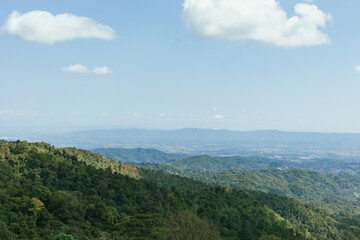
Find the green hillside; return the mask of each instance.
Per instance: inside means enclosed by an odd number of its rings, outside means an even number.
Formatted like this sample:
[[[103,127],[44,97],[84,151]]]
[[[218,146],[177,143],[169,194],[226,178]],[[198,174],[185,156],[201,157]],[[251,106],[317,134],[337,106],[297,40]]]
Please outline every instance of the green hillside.
[[[232,157],[213,157],[205,155],[200,155],[198,156],[194,156],[165,163],[165,164],[176,168],[180,170],[187,171],[195,170],[208,171],[221,171],[233,169],[254,170],[259,170],[269,168],[275,168],[290,169],[297,168],[300,166],[298,164],[289,162],[281,161],[277,161],[270,159],[259,157],[240,157],[236,156]]]
[[[298,199],[302,199],[308,201],[321,200],[325,198],[336,198],[342,200],[352,200],[356,201],[360,200],[360,176],[347,174],[333,175],[328,175],[306,170],[289,170],[285,171],[274,169],[265,169],[267,170],[255,171],[233,170],[207,173],[194,171],[186,175],[198,180],[215,184],[224,185],[232,187],[238,187],[269,192]]]
[[[107,160],[96,154],[76,149],[57,149],[45,143],[9,142],[0,140],[0,239],[67,239],[104,239],[250,239],[286,239],[355,239],[356,224],[346,217],[343,223],[302,202],[289,205],[289,201],[295,201],[284,197],[280,198],[284,203],[282,211],[274,211],[269,205],[279,208],[266,193],[253,193],[236,188],[212,187],[188,179],[160,174]],[[182,181],[189,186],[185,192],[176,188]],[[160,187],[154,183],[143,179],[151,177],[167,187]]]
[[[137,166],[148,169],[164,173],[173,174],[188,177],[200,181],[212,184],[232,187],[245,188],[251,190],[261,191],[308,201],[316,201],[335,198],[335,199],[360,202],[360,176],[349,174],[324,174],[317,172],[301,169],[284,170],[274,169],[264,169],[259,171],[233,170],[214,172],[196,170],[188,171],[184,171],[175,167],[166,165],[146,164],[137,164]]]
[[[148,149],[138,148],[134,149],[120,148],[98,148],[96,149],[90,150],[95,153],[98,153],[104,156],[104,157],[113,159],[119,161],[123,162],[144,163],[164,163],[170,161],[184,158],[189,156],[185,154],[181,154],[167,153],[154,149]]]
[[[278,160],[261,157],[244,157],[240,156],[222,157],[214,157],[206,155],[188,156],[179,154],[177,155],[164,153],[153,149],[105,149],[93,150],[107,157],[117,160],[139,164],[143,163],[162,164],[174,167],[178,170],[189,171],[196,170],[213,172],[218,171],[233,170],[237,169],[255,171],[271,168],[279,168],[283,170],[298,169],[306,169],[327,174],[345,174],[360,175],[360,163],[348,161],[332,159],[319,159],[294,162],[287,160]]]
[[[346,173],[356,175],[360,175],[360,164],[357,160],[357,162],[350,162],[338,160],[326,159],[322,159],[320,160],[312,161],[308,161],[301,164],[303,168],[311,169],[314,170],[325,173],[332,174],[337,174]]]

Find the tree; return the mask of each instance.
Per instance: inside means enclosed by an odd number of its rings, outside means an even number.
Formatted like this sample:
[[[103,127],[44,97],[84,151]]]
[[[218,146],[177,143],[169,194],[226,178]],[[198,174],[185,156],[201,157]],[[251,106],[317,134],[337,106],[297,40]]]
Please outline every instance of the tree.
[[[258,239],[261,240],[279,240],[281,239],[276,236],[272,234],[273,235],[263,235]]]
[[[43,202],[42,202],[37,198],[32,198],[31,201],[32,207],[28,209],[31,213],[32,211],[35,217],[34,222],[34,223],[36,226],[37,214],[45,208],[45,206]]]
[[[14,235],[9,231],[5,223],[1,221],[0,222],[0,239],[7,240],[12,240],[16,239]]]
[[[59,235],[55,236],[53,240],[76,240],[75,237],[69,234],[60,233],[62,234],[57,234]]]
[[[169,216],[166,223],[171,230],[170,233],[170,239],[177,240],[185,239],[208,240],[216,240],[220,239],[219,233],[217,227],[206,220],[205,219],[201,219],[193,214],[189,212],[185,212]]]
[[[10,150],[9,148],[5,146],[1,146],[0,149],[0,161],[5,161],[6,159],[10,154]]]

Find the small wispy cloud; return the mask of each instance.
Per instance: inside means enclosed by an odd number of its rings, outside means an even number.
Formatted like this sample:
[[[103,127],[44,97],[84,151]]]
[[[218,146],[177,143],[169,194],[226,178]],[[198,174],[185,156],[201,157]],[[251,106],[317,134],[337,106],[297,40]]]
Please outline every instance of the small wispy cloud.
[[[358,72],[360,72],[360,65],[356,66],[353,68]]]
[[[102,74],[109,74],[113,73],[107,66],[99,67],[95,67],[92,69],[89,68],[83,65],[79,64],[73,64],[62,68],[62,71],[69,72],[85,73]]]
[[[214,115],[213,118],[216,119],[222,119],[225,117],[222,115]]]
[[[89,72],[89,69],[86,67],[80,64],[75,64],[73,65],[69,65],[68,67],[64,67],[63,66],[62,71],[71,72]]]
[[[90,71],[96,74],[108,74],[112,73],[107,66],[102,66],[104,67],[96,67],[92,70]]]
[[[165,113],[161,113],[160,115],[161,117],[165,117],[167,115]]]
[[[136,117],[142,116],[140,115],[142,114],[135,112],[131,114]]]
[[[15,111],[11,110],[9,111],[0,111],[0,116],[8,116],[23,117],[32,116],[36,116],[37,114],[36,112],[28,111]]]
[[[27,41],[33,41],[48,44],[53,44],[57,42],[78,39],[82,39],[93,38],[105,40],[112,40],[117,37],[115,31],[109,26],[100,24],[90,18],[78,16],[67,13],[55,15],[46,11],[35,10],[22,14],[14,10],[8,17],[4,25],[2,26],[1,31],[12,35],[18,36]]]

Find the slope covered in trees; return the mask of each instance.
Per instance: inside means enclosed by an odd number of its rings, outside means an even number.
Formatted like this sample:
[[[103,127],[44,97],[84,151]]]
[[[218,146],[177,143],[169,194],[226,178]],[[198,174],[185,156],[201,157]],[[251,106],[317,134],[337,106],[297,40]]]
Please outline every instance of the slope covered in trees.
[[[269,168],[278,168],[287,169],[300,168],[298,164],[285,161],[276,161],[271,159],[259,157],[242,157],[238,156],[228,157],[213,157],[205,155],[201,155],[197,156],[194,156],[178,160],[170,161],[164,164],[177,168],[181,170],[188,171],[194,170],[209,171],[221,171],[233,169],[254,170],[259,170]]]
[[[265,169],[258,171],[234,170],[221,171],[217,172],[202,171],[198,170],[186,171],[167,165],[145,164],[138,164],[140,167],[164,173],[174,174],[191,178],[200,181],[212,184],[233,187],[244,188],[252,190],[267,192],[283,196],[310,201],[320,201],[324,199],[330,199],[334,198],[340,200],[353,201],[360,202],[360,176],[348,174],[324,174],[312,171],[301,169],[284,170],[274,169]]]
[[[315,161],[307,161],[301,164],[302,168],[311,169],[320,172],[330,174],[337,174],[346,173],[356,175],[360,175],[360,165],[359,161],[355,161],[354,163],[354,160],[349,161],[345,161],[330,159],[323,159],[319,160],[319,159]]]
[[[188,173],[192,178],[206,182],[233,187],[238,187],[275,193],[276,194],[309,201],[320,200],[327,198],[336,198],[342,200],[347,200],[360,201],[360,176],[347,174],[333,175],[328,175],[306,170],[292,170],[284,171],[276,169],[265,169],[267,170],[255,171],[232,170],[228,171],[207,173],[197,172]]]
[[[112,159],[123,162],[146,163],[164,163],[170,161],[184,158],[189,156],[185,154],[181,154],[167,153],[154,149],[134,148],[136,149],[118,148],[98,148],[96,149],[90,150],[95,153],[98,153],[107,158],[111,158]]]
[[[272,201],[265,193],[253,193],[243,190],[208,186],[191,180],[163,175],[166,180],[161,180],[161,174],[136,168],[138,173],[131,177],[135,168],[108,160],[104,160],[101,156],[77,149],[57,149],[45,143],[9,142],[0,140],[0,239],[59,239],[66,236],[71,236],[77,239],[223,239],[269,239],[272,234],[280,239],[355,239],[355,229],[350,221],[343,224],[310,206],[302,209],[295,208],[299,204],[294,204],[294,208],[280,214],[268,207]],[[188,190],[182,191],[173,186],[183,181],[188,184]],[[154,183],[143,179],[150,177],[168,187],[160,187]],[[302,219],[305,223],[293,220],[299,218],[300,214],[293,215],[292,212],[300,212],[307,217]],[[286,204],[290,199],[281,198]],[[264,204],[264,199],[270,203]],[[127,169],[124,173],[123,166]],[[124,175],[129,170],[130,174]]]
[[[328,159],[321,159],[305,160],[294,162],[287,160],[278,160],[261,157],[244,157],[240,156],[224,157],[214,157],[206,155],[190,156],[183,154],[173,154],[167,153],[154,149],[144,149],[138,148],[134,149],[116,148],[100,148],[92,150],[92,152],[100,154],[108,158],[123,162],[140,163],[167,164],[166,165],[175,167],[178,169],[186,171],[196,170],[207,171],[221,171],[237,169],[254,171],[271,168],[281,168],[282,170],[297,169],[306,169],[328,174],[337,174],[346,173],[356,175],[360,175],[360,163],[354,160]]]

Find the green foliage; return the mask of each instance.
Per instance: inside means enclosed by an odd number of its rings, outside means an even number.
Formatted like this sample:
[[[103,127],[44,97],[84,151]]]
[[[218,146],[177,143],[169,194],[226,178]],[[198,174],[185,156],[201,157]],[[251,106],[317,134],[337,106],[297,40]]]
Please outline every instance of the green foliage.
[[[55,236],[53,240],[75,240],[77,239],[73,236],[68,234],[60,233],[62,234],[57,234],[59,235]]]
[[[264,203],[276,212],[282,217],[288,220],[299,227],[302,231],[309,232],[323,239],[354,239],[354,236],[346,236],[350,233],[355,234],[354,228],[357,224],[356,222],[348,223],[338,216],[330,216],[316,208],[313,207],[308,203],[294,199],[279,196],[272,194],[263,194],[262,192],[252,192],[258,201]]]
[[[213,172],[216,171],[221,171],[233,169],[254,170],[259,170],[269,168],[276,168],[280,167],[284,169],[291,169],[300,167],[298,164],[282,161],[275,161],[270,159],[258,157],[213,157],[205,155],[201,155],[197,156],[194,156],[178,160],[172,161],[165,163],[165,165],[171,166],[184,171],[189,171],[196,170]]]
[[[360,176],[347,174],[332,175],[328,175],[312,171],[295,169],[291,170],[267,169],[259,171],[231,170],[216,172],[208,172],[196,170],[188,171],[183,171],[167,165],[143,164],[139,164],[141,167],[165,173],[171,173],[191,178],[195,180],[217,185],[241,188],[272,193],[283,196],[310,201],[318,208],[320,208],[332,215],[337,214],[360,214]]]
[[[360,164],[357,160],[357,162],[351,162],[339,160],[325,159],[318,160],[318,159],[315,161],[308,161],[301,163],[301,167],[306,169],[310,169],[324,173],[331,174],[340,174],[344,173],[356,175],[360,175]]]
[[[188,156],[185,154],[174,154],[162,152],[158,150],[154,149],[148,149],[138,148],[134,149],[120,148],[99,148],[92,150],[92,152],[100,154],[104,157],[113,159],[118,161],[136,163],[163,163],[174,160],[181,159]]]
[[[183,177],[176,175],[164,174],[140,168],[139,171],[140,174],[143,179],[153,182],[155,182],[157,185],[170,188],[174,187],[179,190],[183,191],[188,190],[198,190],[205,189],[209,187],[215,185],[212,185],[200,182],[189,178]]]
[[[295,170],[283,171],[275,169],[269,169],[256,172],[237,170],[218,172],[188,171],[183,171],[170,167],[171,172],[177,171],[177,174],[205,182],[233,187],[239,187],[257,190],[251,193],[261,202],[264,203],[272,209],[282,217],[286,219],[305,233],[309,232],[326,239],[341,239],[340,236],[354,235],[354,226],[358,225],[357,220],[360,213],[360,203],[343,199],[347,197],[352,200],[356,200],[351,193],[359,190],[358,176],[350,175],[326,175],[314,172],[303,170]],[[137,165],[162,172],[166,172],[170,169],[168,165],[144,164]],[[258,190],[307,200],[311,200],[311,203],[260,192]],[[347,237],[347,239],[352,239],[352,237]]]
[[[32,212],[33,212],[34,215],[37,216],[37,214],[45,208],[44,203],[42,203],[39,199],[35,198],[32,198],[31,201],[31,208],[27,209]]]
[[[149,171],[143,171],[131,166],[128,169],[135,169],[145,177],[166,187],[161,187],[144,179],[137,179],[121,174],[124,165],[98,156],[83,150],[71,149],[57,149],[45,143],[10,142],[2,141],[0,147],[7,147],[10,152],[0,164],[0,239],[53,239],[59,237],[72,237],[78,239],[187,239],[188,237],[196,239],[229,239],[256,240],[263,236],[274,234],[281,239],[325,239],[324,235],[333,237],[330,239],[355,239],[352,229],[356,221],[344,215],[343,224],[309,206],[299,209],[296,202],[291,206],[289,198],[276,199],[267,194],[223,187],[214,187],[177,176],[169,176]],[[183,185],[182,191],[175,187]],[[304,214],[311,217],[301,218]],[[273,203],[282,201],[281,205]],[[289,210],[284,211],[281,206]]]
[[[10,231],[9,230],[6,223],[1,221],[0,222],[0,239],[7,240],[15,240],[16,238],[15,239],[15,234],[14,234]]]
[[[273,235],[264,235],[259,238],[259,240],[281,240],[281,239],[272,234]]]
[[[171,227],[169,238],[173,240],[193,239],[200,240],[217,240],[221,239],[218,231],[216,226],[205,219],[201,219],[194,214],[189,212],[181,212],[180,214],[168,216],[166,220]]]
[[[185,175],[201,181],[233,187],[238,187],[261,191],[269,192],[289,197],[311,201],[322,200],[325,198],[335,198],[341,200],[360,201],[360,176],[346,174],[334,175],[328,175],[306,170],[291,170],[265,169],[267,170],[255,171],[233,170],[218,172],[207,173],[201,172],[190,172]]]

